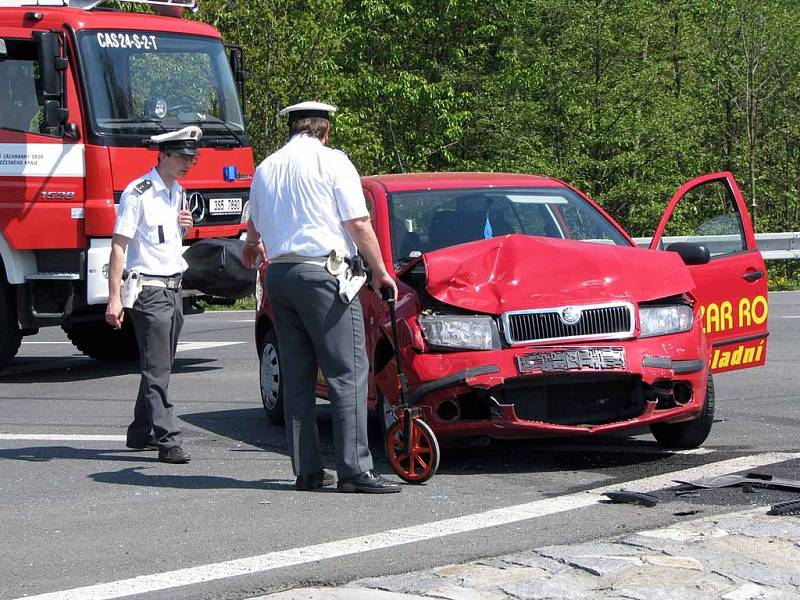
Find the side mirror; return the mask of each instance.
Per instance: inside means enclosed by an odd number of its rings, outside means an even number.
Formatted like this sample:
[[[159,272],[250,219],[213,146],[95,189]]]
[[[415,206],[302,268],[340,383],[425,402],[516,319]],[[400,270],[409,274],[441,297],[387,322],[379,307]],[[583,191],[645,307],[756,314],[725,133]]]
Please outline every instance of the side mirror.
[[[67,60],[61,54],[61,46],[59,34],[53,31],[35,32],[42,88],[44,120],[44,125],[53,131],[64,124],[68,117],[68,110],[64,107],[63,94],[64,90],[63,83],[63,73],[67,67]]]
[[[6,43],[4,39],[0,39],[0,60],[3,60],[7,58],[7,48]]]
[[[696,243],[688,242],[676,242],[666,246],[666,251],[670,251],[678,253],[686,265],[694,265],[707,264],[711,258],[710,253],[707,247]]]

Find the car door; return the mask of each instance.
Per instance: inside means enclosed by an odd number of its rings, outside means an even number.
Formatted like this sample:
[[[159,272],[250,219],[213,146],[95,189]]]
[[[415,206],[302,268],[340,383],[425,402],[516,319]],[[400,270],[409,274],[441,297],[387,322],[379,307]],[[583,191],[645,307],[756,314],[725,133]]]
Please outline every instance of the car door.
[[[713,373],[754,367],[764,365],[767,350],[768,314],[767,272],[763,258],[757,247],[753,228],[744,199],[733,176],[729,171],[702,176],[685,183],[673,196],[651,242],[650,249],[667,248],[673,242],[692,242],[707,246],[712,259],[706,264],[688,266],[696,284],[695,294],[700,304],[700,318],[711,348],[709,361]]]

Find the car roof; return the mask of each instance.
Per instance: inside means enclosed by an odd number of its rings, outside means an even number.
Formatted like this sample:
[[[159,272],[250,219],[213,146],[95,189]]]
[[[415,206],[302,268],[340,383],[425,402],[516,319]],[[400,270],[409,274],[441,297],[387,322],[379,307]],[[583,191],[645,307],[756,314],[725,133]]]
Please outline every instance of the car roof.
[[[507,173],[479,172],[437,172],[435,173],[413,173],[374,175],[361,178],[366,182],[374,182],[383,186],[387,192],[413,191],[417,190],[486,187],[566,187],[561,181],[549,177],[534,175]]]

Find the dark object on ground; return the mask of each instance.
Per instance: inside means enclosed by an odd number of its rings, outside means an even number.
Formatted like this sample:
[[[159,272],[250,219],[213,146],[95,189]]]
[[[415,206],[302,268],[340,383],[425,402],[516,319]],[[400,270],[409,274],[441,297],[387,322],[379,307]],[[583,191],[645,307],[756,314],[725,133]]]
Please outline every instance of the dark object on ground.
[[[201,240],[191,245],[183,255],[188,265],[188,269],[183,275],[183,288],[188,289],[195,289],[205,294],[226,298],[240,298],[253,295],[255,291],[257,268],[247,269],[241,261],[241,253],[244,241],[234,238],[213,238]]]
[[[698,514],[704,511],[701,509],[694,509],[692,510],[681,511],[673,513],[673,516],[690,516]]]
[[[658,498],[650,494],[626,491],[622,491],[618,492],[610,492],[603,494],[610,499],[612,503],[623,503],[636,504],[650,507],[655,506],[658,502]]]
[[[675,480],[676,482],[697,488],[712,489],[745,485],[755,488],[783,489],[800,492],[800,481],[796,480],[782,479],[775,478],[771,475],[753,472],[742,475],[731,474],[714,477],[701,479],[694,481],[687,481]]]
[[[771,506],[770,510],[765,514],[770,515],[795,515],[800,516],[800,500],[791,500],[789,501],[780,502]]]

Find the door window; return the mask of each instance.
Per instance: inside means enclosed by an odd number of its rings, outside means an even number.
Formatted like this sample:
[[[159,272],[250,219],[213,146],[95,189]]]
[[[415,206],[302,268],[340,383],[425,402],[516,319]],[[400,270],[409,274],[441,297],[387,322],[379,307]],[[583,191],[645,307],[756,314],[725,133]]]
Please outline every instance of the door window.
[[[42,113],[43,99],[35,44],[31,41],[23,40],[6,40],[7,57],[0,61],[0,127],[19,131],[40,133],[40,127],[43,123]]]
[[[697,243],[707,247],[712,257],[727,255],[746,250],[746,241],[740,213],[733,193],[725,180],[718,179],[703,183],[689,190],[676,205],[663,233],[663,242],[665,246],[674,241],[685,241]]]

